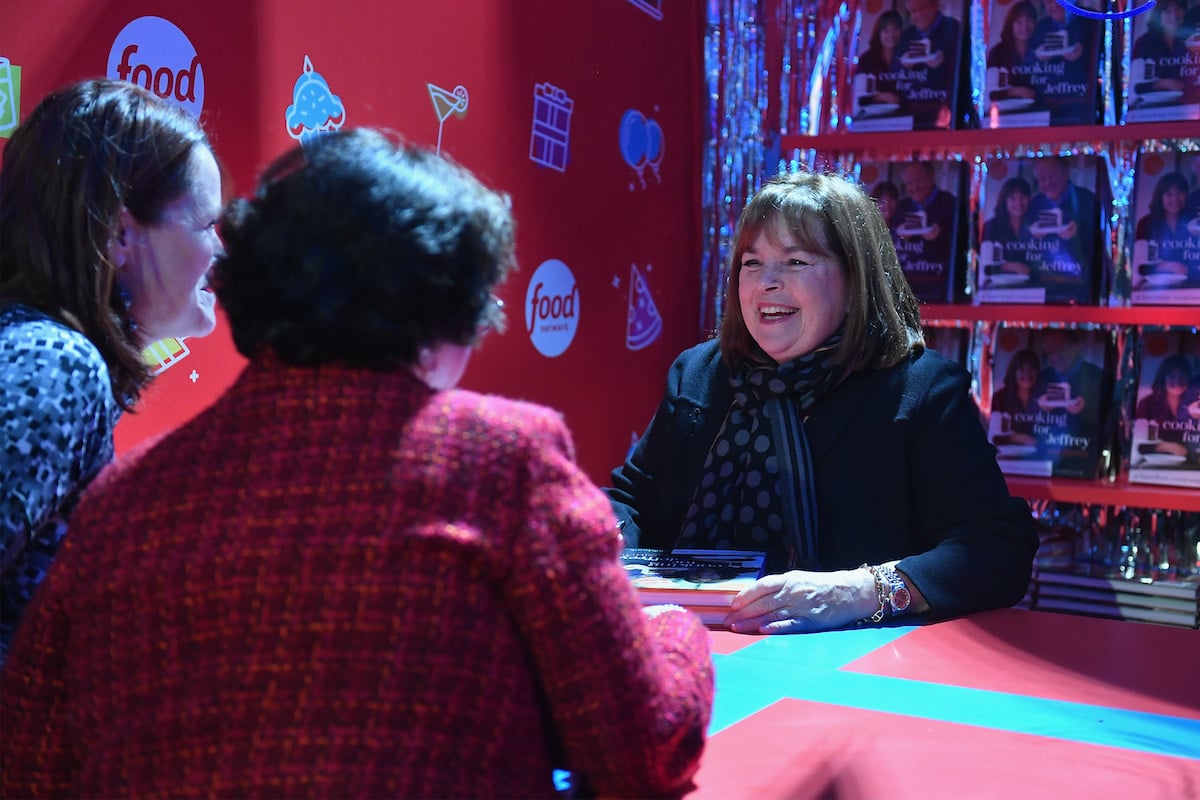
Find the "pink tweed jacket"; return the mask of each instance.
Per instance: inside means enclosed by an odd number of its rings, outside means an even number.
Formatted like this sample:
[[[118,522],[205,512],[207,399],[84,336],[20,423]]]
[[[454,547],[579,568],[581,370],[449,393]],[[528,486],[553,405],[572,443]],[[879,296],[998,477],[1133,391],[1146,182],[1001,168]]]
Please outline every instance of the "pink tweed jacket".
[[[552,767],[572,769],[603,796],[675,795],[688,791],[704,742],[714,690],[707,635],[694,616],[673,611],[647,620],[621,567],[610,504],[575,465],[569,433],[559,415],[538,406],[462,391],[433,392],[407,373],[289,368],[269,358],[253,362],[214,406],[161,441],[109,466],[78,506],[61,553],[18,633],[0,684],[3,797],[553,797]]]

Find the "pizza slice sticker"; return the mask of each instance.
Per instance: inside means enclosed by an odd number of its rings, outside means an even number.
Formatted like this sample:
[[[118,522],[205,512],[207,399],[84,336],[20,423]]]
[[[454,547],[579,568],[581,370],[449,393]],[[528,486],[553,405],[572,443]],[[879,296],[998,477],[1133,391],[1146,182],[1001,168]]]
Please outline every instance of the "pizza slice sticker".
[[[663,323],[648,286],[635,264],[631,264],[627,313],[626,347],[630,350],[640,350],[654,342],[661,334]]]

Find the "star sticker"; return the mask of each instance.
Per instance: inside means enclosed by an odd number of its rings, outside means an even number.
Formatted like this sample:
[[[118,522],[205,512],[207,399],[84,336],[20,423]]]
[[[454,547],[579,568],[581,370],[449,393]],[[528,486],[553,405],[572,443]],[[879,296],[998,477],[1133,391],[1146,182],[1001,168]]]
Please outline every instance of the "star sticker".
[[[612,284],[613,288],[620,288],[621,282],[620,276],[614,275],[612,280]]]
[[[198,381],[199,375],[197,371],[193,369],[191,373],[189,374],[189,378],[194,385]]]

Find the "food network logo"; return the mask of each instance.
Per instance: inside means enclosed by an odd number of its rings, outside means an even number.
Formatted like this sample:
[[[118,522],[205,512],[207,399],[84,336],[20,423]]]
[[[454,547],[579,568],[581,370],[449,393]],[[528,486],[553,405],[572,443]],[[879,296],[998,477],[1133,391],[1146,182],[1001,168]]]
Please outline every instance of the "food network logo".
[[[204,96],[204,75],[196,50],[186,35],[170,21],[156,16],[144,16],[131,21],[118,34],[110,51],[107,70],[107,77],[136,83],[181,107],[198,118],[203,108]]]
[[[579,291],[574,275],[565,263],[556,259],[550,259],[540,265],[531,278],[526,292],[525,311],[526,330],[534,347],[545,357],[556,357],[565,352],[573,340],[578,329],[579,311]]]
[[[1155,4],[1155,0],[1150,0],[1140,5],[1135,4],[1131,8],[1115,11],[1095,11],[1081,7],[1067,0],[1057,0],[1058,3],[1070,12],[1089,18],[1102,20],[1107,19],[1117,20],[1131,17],[1150,10]]]

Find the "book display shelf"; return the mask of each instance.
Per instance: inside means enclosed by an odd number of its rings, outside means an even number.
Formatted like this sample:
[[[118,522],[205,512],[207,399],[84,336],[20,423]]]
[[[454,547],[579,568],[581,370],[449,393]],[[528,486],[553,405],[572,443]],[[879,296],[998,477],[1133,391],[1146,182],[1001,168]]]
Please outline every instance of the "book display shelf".
[[[781,137],[782,152],[818,153],[827,158],[868,153],[877,158],[983,158],[998,152],[1039,151],[1051,152],[1070,147],[1090,148],[1098,152],[1134,151],[1142,141],[1200,137],[1200,123],[1192,121],[1171,122],[1138,123],[1116,126],[1090,125],[1043,128],[1007,128],[935,131],[839,132],[817,135],[789,135]],[[1009,323],[1114,326],[1200,326],[1200,306],[1121,306],[947,303],[922,306],[923,320],[933,324]],[[1009,475],[1008,479],[1013,492],[1029,499],[1200,512],[1200,491],[1189,488],[1130,484],[1125,478],[1087,480]]]
[[[1066,151],[1101,153],[1112,164],[1129,166],[1139,148],[1147,141],[1196,140],[1200,135],[1200,122],[1178,121],[1116,125],[869,132],[841,131],[816,135],[786,135],[781,138],[781,153],[803,163],[831,163],[845,159],[959,159],[965,162],[976,162],[999,156],[1049,154]],[[1200,327],[1200,307],[1193,305],[1116,305],[1032,303],[983,303],[969,294],[957,303],[922,303],[922,318],[929,326],[995,330],[999,325],[1120,330]],[[1077,580],[1066,572],[1040,568],[1027,599],[1061,611],[1196,627],[1200,622],[1200,584],[1194,576],[1180,583],[1169,581],[1132,581],[1138,591],[1116,590],[1109,579],[1087,578],[1098,585],[1059,591],[1059,586]],[[1036,506],[1057,503],[1180,512],[1200,512],[1200,488],[1131,483],[1119,456],[1113,455],[1115,465],[1093,479],[1007,474],[1010,489]],[[1104,595],[1101,601],[1070,599],[1059,603],[1063,595],[1085,590]],[[1159,590],[1164,586],[1176,593],[1168,597]],[[1165,614],[1162,606],[1182,606]],[[972,227],[979,210],[972,208]]]

